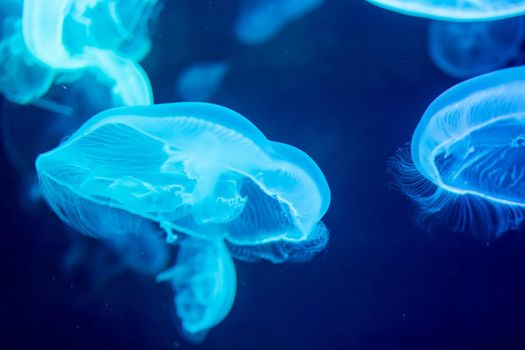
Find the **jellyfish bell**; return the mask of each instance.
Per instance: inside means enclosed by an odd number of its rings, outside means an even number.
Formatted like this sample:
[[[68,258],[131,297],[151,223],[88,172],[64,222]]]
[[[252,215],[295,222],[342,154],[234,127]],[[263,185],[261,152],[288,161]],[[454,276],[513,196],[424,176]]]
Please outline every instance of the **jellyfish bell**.
[[[436,21],[430,22],[428,41],[429,54],[435,64],[445,73],[456,78],[466,78],[489,72],[504,67],[520,55],[520,49],[525,37],[525,20],[522,16],[503,20],[484,22],[473,22],[467,23]]]
[[[239,4],[239,13],[236,20],[235,27],[235,34],[238,40],[242,43],[250,45],[254,45],[262,43],[270,39],[280,32],[283,28],[291,22],[312,11],[323,4],[325,0],[241,0]]]
[[[418,125],[412,138],[410,156],[403,156],[397,160],[398,184],[418,204],[423,212],[421,218],[446,219],[453,222],[452,229],[459,231],[470,230],[476,236],[485,240],[494,239],[509,230],[515,230],[523,223],[525,204],[525,169],[523,159],[525,152],[523,140],[525,133],[525,66],[498,71],[474,78],[454,86],[436,99],[428,108]]]
[[[262,133],[244,117],[226,108],[207,103],[178,103],[171,104],[108,110],[92,118],[64,143],[55,149],[39,156],[35,164],[41,180],[49,190],[46,196],[49,202],[60,206],[64,213],[83,212],[88,209],[62,200],[63,191],[55,192],[54,186],[64,187],[68,194],[86,201],[124,210],[160,223],[168,232],[175,231],[202,238],[220,237],[240,245],[284,241],[300,243],[309,240],[309,235],[327,210],[330,199],[328,185],[317,165],[303,152],[291,146],[268,141]]]
[[[366,0],[370,3],[383,8],[400,13],[413,16],[450,21],[486,21],[518,16],[525,14],[525,0],[505,0],[501,1],[489,0],[445,0],[441,1],[425,0]]]

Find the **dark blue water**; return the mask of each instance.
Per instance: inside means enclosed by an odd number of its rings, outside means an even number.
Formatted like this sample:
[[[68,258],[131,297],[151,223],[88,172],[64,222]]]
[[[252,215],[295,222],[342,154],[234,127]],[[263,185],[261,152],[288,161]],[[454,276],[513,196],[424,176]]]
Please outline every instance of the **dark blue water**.
[[[325,219],[332,236],[327,250],[305,264],[236,263],[238,278],[237,298],[229,316],[197,347],[184,341],[177,332],[170,286],[155,283],[152,278],[129,272],[102,271],[93,253],[80,268],[64,269],[64,257],[71,241],[59,219],[43,204],[28,207],[20,204],[20,177],[4,152],[0,153],[0,176],[2,181],[0,245],[0,349],[214,349],[227,350],[424,349],[525,349],[525,240],[522,233],[508,233],[489,245],[475,240],[468,235],[449,232],[438,227],[432,235],[415,226],[411,212],[412,204],[400,193],[390,187],[385,162],[408,141],[426,106],[440,93],[457,82],[438,71],[427,56],[427,21],[386,12],[358,0],[328,0],[324,6],[293,24],[272,41],[252,48],[237,44],[232,34],[236,1],[200,1],[180,0],[168,1],[160,17],[152,51],[143,64],[151,79],[157,102],[173,102],[175,77],[190,63],[207,60],[225,60],[232,66],[213,102],[227,106],[250,118],[270,139],[298,146],[313,157],[326,175],[334,197]],[[96,242],[87,242],[89,252],[99,249]]]

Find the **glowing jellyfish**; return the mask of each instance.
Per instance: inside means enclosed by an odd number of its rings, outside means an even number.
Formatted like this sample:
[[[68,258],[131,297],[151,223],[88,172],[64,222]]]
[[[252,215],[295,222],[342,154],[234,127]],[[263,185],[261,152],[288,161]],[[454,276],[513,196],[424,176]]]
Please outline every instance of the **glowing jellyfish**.
[[[97,73],[102,81],[112,89],[115,99],[114,105],[150,105],[153,100],[150,82],[145,72],[133,59],[140,59],[149,51],[150,43],[141,32],[139,36],[143,44],[132,45],[133,33],[128,26],[142,28],[144,27],[141,10],[151,14],[155,1],[135,1],[131,4],[127,2],[114,2],[102,0],[90,1],[57,0],[51,7],[46,0],[25,0],[24,4],[23,19],[23,36],[27,47],[34,57],[44,64],[55,70],[70,70],[90,69]],[[137,52],[131,52],[121,49],[122,44],[125,47],[136,47]],[[138,12],[129,18],[123,15],[133,10]]]
[[[517,16],[525,14],[525,0],[442,0],[438,1],[432,0],[366,0],[375,5],[397,12],[414,16],[453,21],[474,21],[499,19]]]
[[[508,230],[516,229],[522,222],[525,205],[525,103],[525,66],[502,70],[472,79],[455,86],[436,99],[428,108],[416,129],[411,143],[411,160],[404,158],[398,163],[399,183],[402,189],[420,205],[424,214],[452,221],[456,230],[471,229],[475,235],[483,239],[493,239]]]
[[[235,24],[235,34],[238,40],[245,44],[259,44],[270,39],[277,34],[289,23],[303,16],[312,11],[324,3],[324,0],[240,0],[238,15]]]
[[[465,78],[489,72],[503,67],[513,60],[518,55],[525,36],[525,21],[522,16],[504,20],[487,22],[465,23],[435,21],[431,23],[429,30],[429,53],[435,64],[445,73],[457,78]]]
[[[235,273],[229,264],[230,254],[227,247],[232,246],[236,255],[247,259],[264,258],[278,263],[287,259],[304,260],[325,246],[328,232],[320,221],[330,203],[330,192],[322,172],[305,153],[289,145],[268,141],[262,133],[244,117],[226,108],[207,103],[178,103],[172,104],[109,110],[94,117],[57,148],[38,157],[36,167],[43,193],[49,204],[63,221],[85,234],[106,238],[138,231],[142,220],[157,222],[166,233],[169,242],[175,243],[182,237],[181,256],[172,273],[161,276],[161,280],[169,279],[180,294],[176,302],[185,332],[197,337],[220,321],[230,311],[224,301],[234,297],[234,290],[220,290],[232,285]],[[183,252],[196,250],[205,257],[191,258]],[[207,270],[191,275],[196,266],[205,266]]]
[[[182,322],[182,328],[186,335],[195,342],[202,340],[209,329],[222,321],[230,311],[235,297],[236,289],[236,273],[232,258],[223,241],[219,240],[200,240],[188,237],[181,242],[176,265],[171,269],[157,276],[159,281],[171,281],[175,291],[175,303],[179,317]]]
[[[12,102],[22,104],[28,104],[42,97],[52,85],[55,76],[53,71],[38,62],[26,49],[22,36],[20,20],[9,18],[3,22],[2,40],[0,42],[0,91],[5,98]]]
[[[228,69],[228,65],[223,62],[207,62],[190,65],[182,72],[177,81],[176,88],[178,95],[182,100],[191,101],[209,101],[214,95],[220,86],[225,75]]]

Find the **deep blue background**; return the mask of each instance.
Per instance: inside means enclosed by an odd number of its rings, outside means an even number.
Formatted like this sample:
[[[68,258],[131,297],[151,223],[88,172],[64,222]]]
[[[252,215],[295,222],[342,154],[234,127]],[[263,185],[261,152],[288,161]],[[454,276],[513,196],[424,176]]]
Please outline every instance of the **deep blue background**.
[[[222,87],[213,101],[237,110],[259,127],[271,139],[295,145],[310,154],[324,171],[332,190],[332,204],[324,220],[332,233],[328,249],[307,264],[236,263],[238,275],[237,299],[229,316],[198,346],[203,349],[237,350],[346,349],[525,349],[525,241],[520,233],[508,233],[489,246],[466,235],[437,230],[430,236],[414,225],[410,209],[413,205],[400,193],[390,187],[385,163],[391,155],[408,141],[424,109],[440,93],[457,82],[437,71],[426,52],[427,21],[383,11],[359,0],[328,0],[320,9],[294,23],[268,44],[248,48],[237,43],[232,35],[236,1],[169,0],[160,17],[152,52],[143,64],[151,78],[157,102],[174,101],[174,79],[187,64],[205,60],[225,60],[232,65]],[[97,266],[65,274],[62,260],[70,242],[59,219],[44,204],[24,209],[19,203],[19,178],[4,152],[0,153],[2,225],[0,239],[0,349],[188,349],[194,347],[180,338],[173,321],[172,292],[168,285],[156,284],[152,278],[123,272],[100,283],[92,283]]]

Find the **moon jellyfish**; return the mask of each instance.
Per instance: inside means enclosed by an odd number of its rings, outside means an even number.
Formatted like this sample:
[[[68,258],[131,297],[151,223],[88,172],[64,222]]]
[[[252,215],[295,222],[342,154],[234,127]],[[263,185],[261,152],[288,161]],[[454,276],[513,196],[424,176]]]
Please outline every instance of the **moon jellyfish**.
[[[525,0],[442,0],[438,1],[432,0],[366,0],[373,4],[390,10],[408,15],[448,21],[478,21],[499,19],[517,16],[525,14]]]
[[[207,103],[176,103],[172,104],[113,109],[94,116],[59,146],[37,158],[36,167],[43,194],[50,206],[65,223],[85,234],[106,239],[139,231],[143,220],[155,222],[165,231],[168,243],[181,244],[180,256],[173,269],[158,278],[171,281],[177,293],[175,301],[186,334],[195,339],[222,320],[229,311],[235,292],[235,275],[229,249],[238,257],[253,260],[260,258],[276,262],[291,260],[305,260],[324,247],[329,233],[320,220],[329,207],[330,191],[323,174],[314,161],[301,151],[289,145],[270,141],[244,117],[227,108]]]
[[[242,43],[252,45],[259,44],[270,39],[283,29],[289,23],[303,16],[312,11],[324,3],[324,0],[240,0],[238,15],[235,24],[235,34],[237,39]]]
[[[7,1],[0,4],[0,16],[1,20],[0,35],[0,91],[5,98],[12,102],[22,104],[28,104],[42,97],[48,90],[51,86],[54,79],[54,72],[38,62],[30,53],[27,49],[23,40],[21,22],[20,18],[22,9],[21,3],[14,1]]]
[[[430,24],[429,33],[429,54],[436,65],[445,73],[455,78],[466,78],[489,72],[505,66],[518,55],[525,36],[525,21],[522,16],[504,20],[487,22],[465,23],[434,21]]]
[[[187,101],[209,101],[220,87],[222,80],[227,72],[228,68],[227,64],[223,62],[208,62],[204,63],[199,63],[191,65],[182,72],[179,77],[176,84],[176,90],[180,98]]]
[[[222,321],[226,316],[232,307],[236,291],[236,273],[232,258],[223,241],[219,240],[202,240],[190,238],[181,241],[176,265],[171,269],[159,275],[157,279],[161,281],[170,281],[175,291],[175,303],[178,314],[182,322],[182,328],[186,336],[195,342],[201,341],[205,336],[208,330]]]
[[[23,35],[27,48],[39,61],[55,70],[75,70],[88,69],[94,71],[106,85],[110,87],[114,95],[116,105],[147,105],[152,103],[152,94],[150,82],[145,72],[135,61],[145,56],[150,46],[149,39],[142,33],[138,34],[141,44],[133,44],[135,28],[143,29],[156,2],[147,0],[128,2],[116,2],[103,0],[87,1],[59,0],[51,6],[44,0],[25,0],[24,4],[23,19]],[[122,48],[136,48],[137,51],[130,51]]]
[[[525,203],[525,102],[525,66],[498,71],[474,78],[453,87],[437,98],[427,109],[415,131],[411,142],[411,157],[403,156],[397,163],[399,185],[421,208],[425,218],[432,217],[452,221],[454,229],[460,231],[470,229],[478,237],[486,240],[496,238],[506,231],[516,229],[523,222]]]

